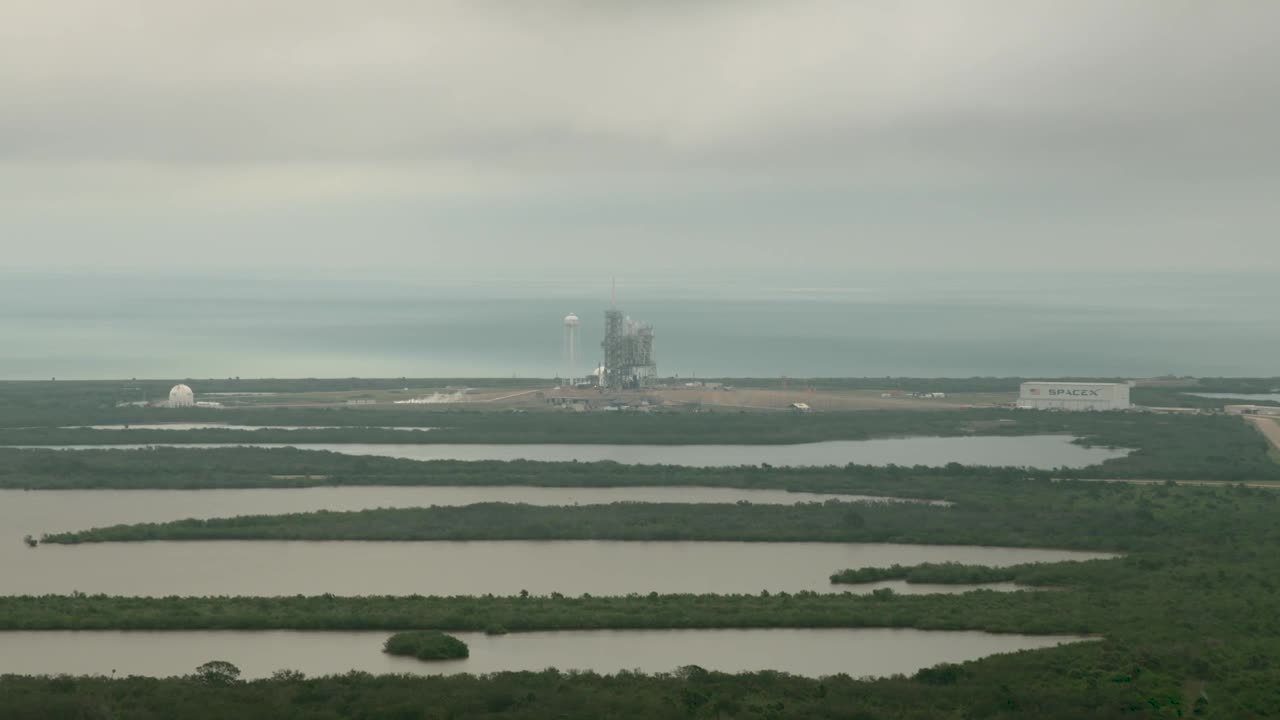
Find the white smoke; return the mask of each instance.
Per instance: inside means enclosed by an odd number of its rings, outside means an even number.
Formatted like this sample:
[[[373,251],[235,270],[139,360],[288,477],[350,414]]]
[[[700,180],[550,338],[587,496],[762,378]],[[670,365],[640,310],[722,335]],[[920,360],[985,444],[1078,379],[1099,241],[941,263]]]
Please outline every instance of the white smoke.
[[[457,391],[452,393],[447,393],[435,392],[428,396],[394,401],[394,404],[438,404],[464,402],[465,391]]]

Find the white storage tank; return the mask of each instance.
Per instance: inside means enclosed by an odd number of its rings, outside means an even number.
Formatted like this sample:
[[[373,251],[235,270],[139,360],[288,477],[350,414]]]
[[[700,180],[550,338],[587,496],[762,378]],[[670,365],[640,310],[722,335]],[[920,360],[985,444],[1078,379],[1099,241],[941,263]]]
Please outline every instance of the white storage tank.
[[[1081,411],[1125,410],[1131,408],[1130,383],[1104,383],[1050,382],[1035,381],[1022,383],[1017,406],[1024,409],[1043,409]]]
[[[184,384],[178,384],[171,389],[169,396],[168,407],[192,407],[196,405],[193,391],[190,387]]]

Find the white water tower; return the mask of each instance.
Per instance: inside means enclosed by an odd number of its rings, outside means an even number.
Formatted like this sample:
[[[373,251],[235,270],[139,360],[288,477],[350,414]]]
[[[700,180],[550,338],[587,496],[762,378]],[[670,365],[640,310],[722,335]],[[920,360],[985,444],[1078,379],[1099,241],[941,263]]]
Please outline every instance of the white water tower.
[[[580,329],[580,321],[577,315],[572,313],[564,318],[563,351],[563,360],[567,374],[566,379],[569,383],[575,383],[578,377],[577,363],[581,352]]]

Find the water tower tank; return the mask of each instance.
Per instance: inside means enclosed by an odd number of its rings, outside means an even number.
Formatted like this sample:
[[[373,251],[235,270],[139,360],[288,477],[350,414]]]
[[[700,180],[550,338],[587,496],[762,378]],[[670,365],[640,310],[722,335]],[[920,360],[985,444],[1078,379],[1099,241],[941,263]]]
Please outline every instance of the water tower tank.
[[[576,314],[571,313],[564,318],[563,353],[564,372],[571,383],[577,378],[577,365],[580,354],[580,320]]]

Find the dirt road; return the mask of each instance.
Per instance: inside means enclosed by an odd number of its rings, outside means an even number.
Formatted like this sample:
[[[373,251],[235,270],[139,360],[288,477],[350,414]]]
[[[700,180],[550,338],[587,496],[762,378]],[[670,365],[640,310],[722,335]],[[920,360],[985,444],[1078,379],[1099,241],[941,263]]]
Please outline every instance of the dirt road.
[[[1249,422],[1261,433],[1265,436],[1276,450],[1280,452],[1280,423],[1276,418],[1255,416],[1246,416],[1245,419]]]
[[[710,407],[718,406],[770,410],[786,410],[794,403],[805,403],[816,411],[872,410],[881,409],[939,410],[962,409],[972,404],[999,404],[1013,402],[1013,394],[967,394],[962,396],[936,399],[916,398],[901,396],[884,397],[882,391],[857,391],[790,389],[739,388],[732,390],[722,390],[699,388],[672,388],[649,391],[665,403],[673,405],[689,404]]]
[[[1246,487],[1280,490],[1280,482],[1269,482],[1265,481],[1253,482],[1247,482],[1216,480],[1176,480],[1117,478],[1080,478],[1070,480],[1054,479],[1054,482],[1074,482],[1121,483],[1137,485],[1162,485],[1168,482],[1172,482],[1176,485],[1197,486],[1229,486],[1242,485]]]

